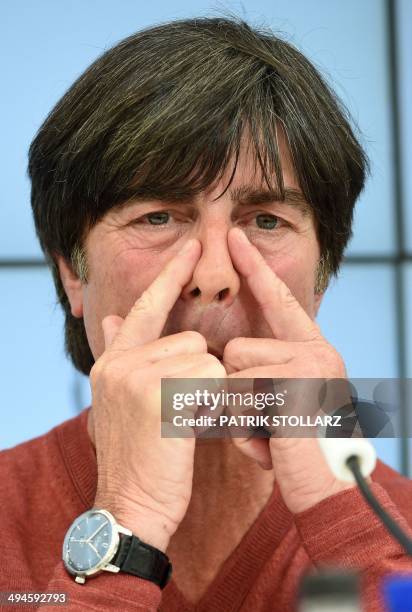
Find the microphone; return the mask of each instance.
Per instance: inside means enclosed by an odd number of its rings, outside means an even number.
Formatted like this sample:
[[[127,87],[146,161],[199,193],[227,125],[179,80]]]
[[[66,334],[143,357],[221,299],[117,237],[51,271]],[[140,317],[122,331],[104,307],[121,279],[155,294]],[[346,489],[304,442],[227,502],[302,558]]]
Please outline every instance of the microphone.
[[[412,556],[412,540],[382,507],[374,495],[365,479],[370,475],[376,464],[376,451],[368,440],[364,438],[326,438],[318,437],[320,447],[331,470],[337,479],[347,482],[356,482],[363,497],[388,530],[404,549],[408,555]]]
[[[318,439],[321,449],[332,472],[338,480],[349,482],[357,482],[353,473],[347,464],[347,460],[352,456],[356,456],[358,460],[361,473],[364,478],[368,477],[374,469],[376,464],[376,451],[370,442],[364,438],[331,438],[319,437]]]

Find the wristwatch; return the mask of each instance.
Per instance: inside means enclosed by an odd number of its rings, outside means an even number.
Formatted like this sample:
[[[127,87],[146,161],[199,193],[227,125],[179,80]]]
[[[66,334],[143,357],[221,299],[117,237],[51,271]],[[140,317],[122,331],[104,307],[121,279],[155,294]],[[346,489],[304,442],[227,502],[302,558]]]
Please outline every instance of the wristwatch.
[[[171,578],[172,566],[168,557],[163,552],[148,544],[143,542],[128,529],[118,524],[113,516],[109,511],[102,509],[91,509],[76,518],[70,527],[65,537],[63,545],[63,562],[68,572],[75,577],[75,581],[81,584],[85,583],[86,578],[97,574],[104,570],[115,573],[122,571],[140,577],[153,582],[163,589]]]

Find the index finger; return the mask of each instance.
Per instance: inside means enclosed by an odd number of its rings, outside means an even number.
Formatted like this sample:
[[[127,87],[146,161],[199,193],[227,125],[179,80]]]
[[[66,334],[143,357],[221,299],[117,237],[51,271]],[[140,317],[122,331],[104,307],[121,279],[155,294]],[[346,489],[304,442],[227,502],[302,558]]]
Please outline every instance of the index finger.
[[[151,284],[136,301],[124,321],[110,348],[116,350],[124,350],[151,342],[159,338],[170,312],[181,293],[183,288],[191,279],[195,265],[200,255],[200,244],[198,240],[192,239],[185,244],[182,250],[170,260]]]
[[[252,293],[257,301],[265,319],[273,332],[275,338],[288,341],[301,341],[312,340],[320,336],[319,326],[312,320],[292,294],[287,286],[273,271],[267,264],[257,249],[249,241],[243,232],[238,228],[232,228],[227,236],[232,259],[236,268],[245,278]]]

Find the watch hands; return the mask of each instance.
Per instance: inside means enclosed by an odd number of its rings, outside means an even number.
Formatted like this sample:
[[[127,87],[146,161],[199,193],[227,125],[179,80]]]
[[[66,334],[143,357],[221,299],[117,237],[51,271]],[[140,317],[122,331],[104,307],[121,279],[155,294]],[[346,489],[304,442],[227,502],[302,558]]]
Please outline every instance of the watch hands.
[[[84,543],[88,543],[89,542],[85,539],[78,539],[70,538],[70,542]]]
[[[87,538],[86,542],[89,543],[104,526],[107,525],[108,521],[105,521],[103,524],[98,527],[92,535]]]
[[[91,542],[87,542],[95,552],[97,556],[101,559],[102,558],[98,551],[97,550]]]

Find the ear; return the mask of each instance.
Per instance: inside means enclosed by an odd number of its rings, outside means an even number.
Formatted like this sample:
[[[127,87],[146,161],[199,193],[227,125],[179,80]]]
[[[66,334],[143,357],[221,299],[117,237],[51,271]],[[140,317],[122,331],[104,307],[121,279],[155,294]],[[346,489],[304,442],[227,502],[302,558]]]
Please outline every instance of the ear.
[[[59,269],[60,277],[71,307],[71,312],[74,317],[79,318],[83,317],[83,298],[82,283],[78,276],[75,273],[70,263],[62,256],[56,254],[54,258]]]

